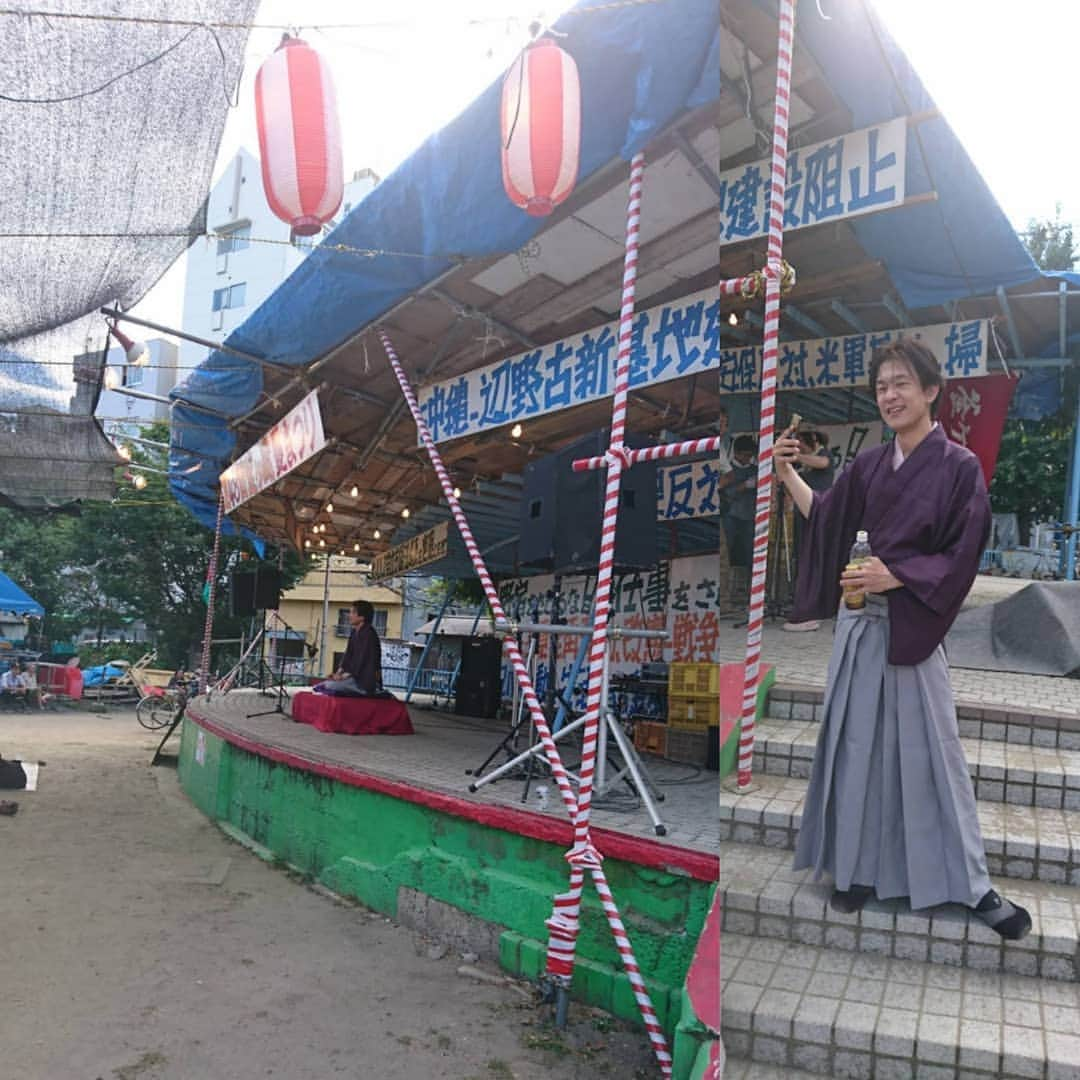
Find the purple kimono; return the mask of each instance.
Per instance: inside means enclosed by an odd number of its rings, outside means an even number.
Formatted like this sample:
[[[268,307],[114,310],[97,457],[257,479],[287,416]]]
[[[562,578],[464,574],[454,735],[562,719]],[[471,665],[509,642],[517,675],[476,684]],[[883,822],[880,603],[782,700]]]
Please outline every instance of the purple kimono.
[[[832,617],[840,604],[839,578],[858,529],[867,529],[872,550],[904,585],[883,595],[868,595],[865,608],[855,612],[840,606],[826,692],[825,707],[796,845],[795,868],[829,874],[839,890],[858,885],[873,887],[880,899],[908,896],[914,909],[950,902],[974,905],[990,888],[976,802],[960,739],[947,666],[941,643],[974,579],[990,525],[988,500],[978,460],[935,428],[894,472],[892,445],[863,452],[827,493],[815,494],[801,552],[795,619]]]
[[[887,444],[862,452],[828,492],[816,493],[804,531],[793,621],[834,617],[841,599],[840,577],[859,528],[868,531],[871,550],[905,586],[886,593],[890,627],[889,664],[915,665],[929,657],[943,640],[975,578],[991,525],[989,501],[979,461],[969,450],[949,441],[939,426],[934,428],[894,473],[892,466],[893,445]]]

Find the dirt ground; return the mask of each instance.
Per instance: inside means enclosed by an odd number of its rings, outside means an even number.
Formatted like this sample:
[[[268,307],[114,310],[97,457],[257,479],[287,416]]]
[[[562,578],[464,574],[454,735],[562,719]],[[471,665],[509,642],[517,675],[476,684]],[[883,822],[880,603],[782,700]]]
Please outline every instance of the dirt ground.
[[[148,766],[156,739],[138,727],[132,710],[108,713],[0,714],[0,755],[44,762],[36,792],[1,792],[20,803],[17,815],[0,819],[0,1080],[245,1080],[270,1076],[291,1080],[340,1076],[365,1080],[530,1080],[617,1076],[624,1080],[659,1076],[644,1036],[582,1006],[572,1005],[573,1024],[565,1036],[554,1031],[525,984],[489,983],[459,972],[464,960],[362,908],[336,903],[230,841],[186,801],[173,768]]]

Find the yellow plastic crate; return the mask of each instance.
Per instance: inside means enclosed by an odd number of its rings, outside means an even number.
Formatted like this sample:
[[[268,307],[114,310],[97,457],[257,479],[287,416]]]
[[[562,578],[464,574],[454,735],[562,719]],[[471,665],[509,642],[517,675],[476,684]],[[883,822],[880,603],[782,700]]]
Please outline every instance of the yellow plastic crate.
[[[687,663],[672,663],[669,667],[669,696],[690,697],[717,695],[719,688],[719,665],[712,663]]]
[[[668,722],[674,727],[703,730],[710,726],[716,726],[719,722],[719,701],[716,697],[668,698]]]

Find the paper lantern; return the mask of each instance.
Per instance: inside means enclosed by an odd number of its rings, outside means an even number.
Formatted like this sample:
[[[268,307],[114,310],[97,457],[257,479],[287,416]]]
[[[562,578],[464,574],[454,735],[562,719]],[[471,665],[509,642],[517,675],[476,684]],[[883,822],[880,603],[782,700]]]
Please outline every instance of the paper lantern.
[[[336,214],[343,197],[343,174],[341,140],[334,87],[329,67],[318,53],[300,39],[285,35],[277,50],[262,65],[256,77],[255,96],[262,176],[266,198],[273,213],[291,226],[294,237],[314,235]]]
[[[507,74],[503,84],[501,115],[503,183],[510,201],[534,216],[546,216],[569,196],[575,185],[579,164],[581,118],[579,77],[575,61],[550,38],[542,38],[529,45]]]

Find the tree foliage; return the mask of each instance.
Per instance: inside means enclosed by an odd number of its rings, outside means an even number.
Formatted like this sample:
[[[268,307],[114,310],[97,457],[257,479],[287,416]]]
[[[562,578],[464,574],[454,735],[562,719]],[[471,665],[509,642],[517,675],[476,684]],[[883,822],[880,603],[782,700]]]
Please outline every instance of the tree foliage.
[[[131,443],[132,463],[161,471],[130,470],[131,474],[146,476],[146,485],[141,491],[122,480],[119,496],[112,503],[86,503],[78,515],[32,515],[16,510],[0,509],[0,566],[47,609],[42,632],[51,641],[66,640],[85,626],[103,630],[134,619],[144,619],[163,666],[181,666],[196,656],[203,634],[206,612],[203,593],[214,536],[175,501],[167,485],[167,450]],[[243,560],[254,560],[249,541],[223,536],[216,583],[215,638],[238,638],[248,621],[228,616],[227,585],[229,573]],[[301,558],[290,550],[283,554],[283,585],[288,588],[303,576]],[[163,423],[144,428],[143,437],[153,442],[168,443],[168,429]]]
[[[1074,244],[1073,225],[1061,220],[1062,205],[1058,203],[1055,208],[1055,218],[1042,220],[1030,219],[1027,230],[1021,235],[1037,266],[1044,270],[1073,270],[1078,257]]]

